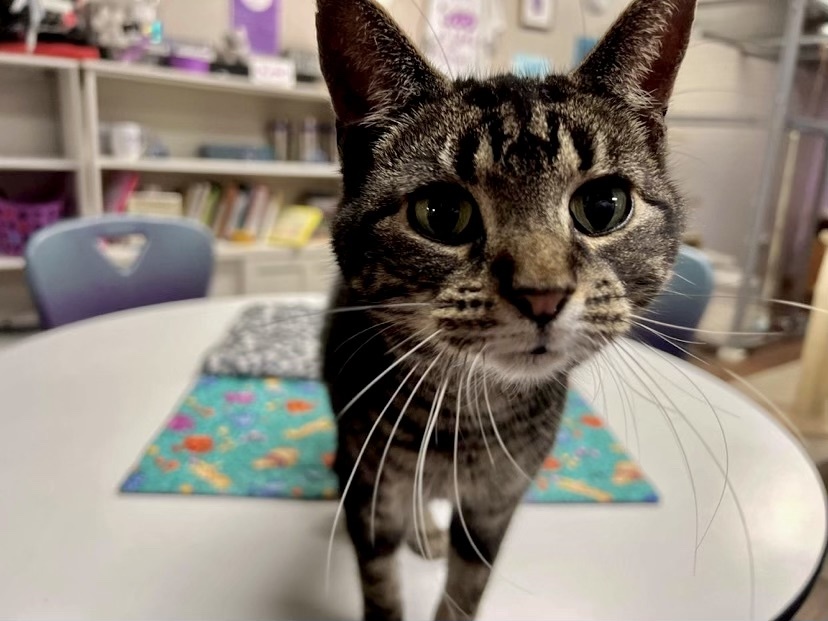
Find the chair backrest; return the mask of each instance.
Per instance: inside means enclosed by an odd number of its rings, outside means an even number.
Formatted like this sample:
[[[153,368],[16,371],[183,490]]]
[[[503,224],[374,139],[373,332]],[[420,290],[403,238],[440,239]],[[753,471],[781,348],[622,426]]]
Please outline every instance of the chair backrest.
[[[118,215],[65,221],[43,229],[33,236],[26,247],[26,273],[30,288],[44,327],[54,327],[107,313],[159,303],[205,297],[213,270],[212,236],[205,227],[190,221]],[[135,261],[122,269],[101,252],[104,240],[134,236],[142,238],[144,242]]]
[[[688,246],[682,246],[677,259],[673,275],[663,291],[651,304],[642,316],[665,324],[673,324],[687,329],[673,328],[662,325],[642,323],[668,337],[686,341],[693,340],[694,331],[698,326],[709,302],[714,285],[713,269],[708,258],[700,251]],[[631,332],[632,337],[651,346],[682,358],[687,356],[679,348],[654,333],[636,326]],[[682,349],[687,349],[688,345],[679,343]]]

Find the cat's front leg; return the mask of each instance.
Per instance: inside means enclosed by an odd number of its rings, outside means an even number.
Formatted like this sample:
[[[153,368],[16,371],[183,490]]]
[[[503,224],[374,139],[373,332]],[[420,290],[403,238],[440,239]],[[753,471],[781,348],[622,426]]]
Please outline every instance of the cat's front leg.
[[[397,492],[397,486],[383,485],[377,495],[376,511],[372,521],[371,512],[373,489],[363,485],[350,490],[345,505],[348,530],[357,555],[363,594],[363,617],[365,621],[401,621],[403,616],[397,552],[406,536],[407,524],[405,517],[405,498]]]
[[[515,508],[521,497],[517,497],[514,502],[506,504],[497,510],[485,505],[466,503],[460,508],[455,507],[450,528],[450,545],[448,553],[448,574],[446,586],[435,617],[435,621],[466,621],[474,618],[490,576],[491,571]]]

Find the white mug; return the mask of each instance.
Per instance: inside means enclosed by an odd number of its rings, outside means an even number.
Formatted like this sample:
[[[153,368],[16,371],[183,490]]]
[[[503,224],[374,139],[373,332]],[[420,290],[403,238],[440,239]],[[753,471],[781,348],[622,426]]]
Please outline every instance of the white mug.
[[[131,122],[112,123],[109,131],[111,152],[114,157],[119,159],[134,160],[140,159],[144,154],[147,148],[147,134],[145,130],[141,125]]]

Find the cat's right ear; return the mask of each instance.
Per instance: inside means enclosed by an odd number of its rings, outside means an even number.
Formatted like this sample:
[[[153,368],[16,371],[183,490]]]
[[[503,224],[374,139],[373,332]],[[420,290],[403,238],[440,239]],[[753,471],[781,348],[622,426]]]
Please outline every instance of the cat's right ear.
[[[329,89],[338,120],[346,125],[372,118],[392,117],[409,106],[439,95],[447,86],[445,79],[418,53],[414,46],[386,12],[371,0],[317,0],[316,26],[322,71]]]
[[[634,0],[620,16],[601,41],[586,58],[574,74],[588,83],[614,93],[641,107],[653,109],[661,113],[666,112],[677,74],[688,45],[696,8],[696,0]]]

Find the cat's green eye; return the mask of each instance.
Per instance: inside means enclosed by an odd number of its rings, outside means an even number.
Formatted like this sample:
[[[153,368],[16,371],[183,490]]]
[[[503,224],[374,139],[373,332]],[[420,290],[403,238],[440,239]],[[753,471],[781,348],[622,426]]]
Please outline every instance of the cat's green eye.
[[[627,223],[632,212],[633,206],[629,183],[618,177],[605,177],[590,181],[581,186],[572,196],[570,202],[570,211],[577,229],[586,235],[595,236],[605,235],[619,229]]]
[[[413,229],[425,237],[447,245],[462,245],[471,242],[482,234],[482,226],[478,209],[474,201],[463,189],[456,186],[439,184],[427,187],[411,195],[408,200],[408,220]]]

